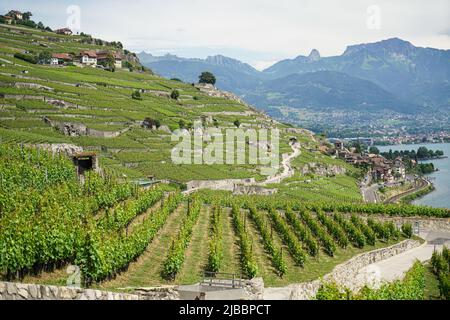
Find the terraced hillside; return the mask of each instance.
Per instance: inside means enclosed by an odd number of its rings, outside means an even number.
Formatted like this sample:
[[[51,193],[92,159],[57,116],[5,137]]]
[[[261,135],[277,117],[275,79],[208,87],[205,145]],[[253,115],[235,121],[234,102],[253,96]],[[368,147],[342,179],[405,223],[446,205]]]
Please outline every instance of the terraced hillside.
[[[80,267],[83,285],[113,289],[175,283],[190,284],[200,281],[203,271],[211,271],[241,274],[249,278],[262,275],[267,286],[275,286],[315,279],[331,271],[334,266],[362,252],[389,245],[403,239],[405,235],[391,222],[377,222],[378,215],[430,216],[449,217],[447,210],[405,205],[372,205],[314,201],[306,202],[285,195],[271,196],[234,196],[227,192],[204,191],[183,197],[181,190],[166,184],[160,184],[146,190],[127,183],[119,183],[111,176],[101,177],[95,174],[88,174],[83,185],[79,182],[70,161],[63,157],[34,148],[2,144],[0,150],[0,280],[65,285],[67,280],[66,266],[74,264]],[[357,216],[364,212],[374,217],[366,221]]]
[[[171,142],[171,132],[181,126],[188,127],[196,121],[201,121],[206,127],[235,128],[234,122],[238,120],[243,128],[281,128],[280,153],[292,153],[289,140],[293,138],[300,142],[301,154],[292,164],[297,173],[276,188],[293,196],[307,198],[313,197],[326,198],[327,191],[332,198],[361,201],[355,178],[359,173],[355,168],[321,154],[317,149],[322,142],[307,131],[292,128],[276,122],[236,99],[230,99],[229,95],[212,96],[208,91],[193,85],[162,78],[140,68],[132,53],[125,52],[117,43],[92,44],[83,36],[66,36],[40,30],[0,24],[0,137],[2,142],[26,143],[31,145],[48,143],[55,144],[67,143],[77,145],[88,151],[94,151],[99,155],[101,167],[113,175],[133,179],[151,176],[182,182],[201,180],[254,178],[262,182],[266,177],[261,175],[258,165],[174,165],[170,159],[171,151],[177,142]],[[23,60],[24,56],[33,58],[43,52],[76,54],[86,50],[109,50],[123,53],[134,64],[133,73],[127,67],[112,72],[97,68],[74,66],[51,66],[31,63]],[[159,125],[146,130],[142,125],[147,118]],[[330,166],[337,166],[346,171],[333,172],[329,170]],[[180,98],[174,99],[169,96],[177,90]],[[140,99],[133,99],[132,94],[140,91]]]

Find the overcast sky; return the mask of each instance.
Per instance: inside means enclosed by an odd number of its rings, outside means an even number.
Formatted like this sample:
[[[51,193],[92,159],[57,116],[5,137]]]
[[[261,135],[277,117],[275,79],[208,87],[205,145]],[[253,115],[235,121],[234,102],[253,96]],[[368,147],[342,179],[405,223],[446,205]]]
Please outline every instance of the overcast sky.
[[[129,49],[136,52],[145,51],[157,55],[170,53],[185,57],[196,57],[203,58],[209,55],[221,54],[241,60],[261,69],[280,60],[308,54],[314,47],[324,56],[341,55],[347,45],[372,42],[396,36],[419,46],[450,49],[450,0],[229,0],[225,1],[203,0],[138,0],[124,1],[114,0],[76,1],[56,0],[22,1],[2,0],[0,6],[3,12],[10,9],[29,10],[34,14],[34,21],[42,21],[53,28],[66,26],[68,18],[67,9],[70,5],[78,5],[81,11],[80,30],[102,39],[120,41]]]

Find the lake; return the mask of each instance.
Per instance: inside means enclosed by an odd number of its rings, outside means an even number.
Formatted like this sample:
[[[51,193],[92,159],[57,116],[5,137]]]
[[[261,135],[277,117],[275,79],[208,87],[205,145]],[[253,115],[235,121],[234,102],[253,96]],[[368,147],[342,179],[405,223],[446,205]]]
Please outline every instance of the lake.
[[[427,161],[423,161],[423,163],[432,162],[439,171],[426,176],[430,178],[436,189],[436,190],[419,199],[415,200],[414,204],[431,206],[433,207],[450,208],[450,158],[443,159],[439,159]],[[383,146],[377,146],[381,152],[388,152],[391,148],[393,151],[398,150],[418,150],[418,148],[423,146],[432,150],[442,150],[445,156],[450,157],[450,143],[440,143],[438,144],[420,144]]]

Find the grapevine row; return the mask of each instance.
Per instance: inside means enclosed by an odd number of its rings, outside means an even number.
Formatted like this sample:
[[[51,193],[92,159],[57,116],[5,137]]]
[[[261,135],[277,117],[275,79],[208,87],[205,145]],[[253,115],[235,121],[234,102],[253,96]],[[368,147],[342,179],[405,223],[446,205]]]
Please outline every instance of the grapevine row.
[[[257,211],[256,207],[251,206],[249,210],[250,216],[254,222],[258,230],[262,237],[265,249],[270,255],[272,262],[280,277],[281,277],[287,272],[287,267],[282,257],[282,251],[276,248],[273,242],[273,236],[271,231],[268,226],[267,222],[264,217],[261,213]]]
[[[143,253],[156,234],[165,223],[168,217],[179,205],[183,198],[180,193],[175,193],[168,196],[162,207],[154,212],[141,223],[134,228],[131,234],[125,235],[121,232],[110,231],[106,233],[92,225],[85,227],[91,231],[86,232],[84,240],[77,253],[76,262],[81,268],[84,279],[87,284],[100,281],[113,276],[117,273],[126,269],[129,264]]]
[[[317,217],[320,222],[326,227],[328,231],[333,237],[340,247],[345,249],[348,245],[349,244],[349,240],[345,232],[338,223],[331,218],[326,215],[323,211],[319,211],[318,213],[317,211]]]
[[[365,223],[362,219],[354,214],[351,217],[351,219],[352,223],[363,233],[368,244],[372,246],[375,245],[376,239],[376,235],[372,228]]]
[[[302,248],[300,243],[295,235],[289,228],[289,226],[286,222],[280,215],[278,212],[273,209],[269,210],[269,215],[277,231],[280,235],[284,242],[287,246],[295,262],[299,266],[303,266],[306,259],[306,255]]]
[[[107,210],[104,216],[98,222],[98,227],[106,229],[119,230],[125,227],[137,216],[143,213],[151,207],[157,203],[162,197],[164,192],[162,188],[158,187],[157,188],[148,190],[138,193],[137,198],[125,203],[122,203],[117,207],[113,210]]]
[[[307,211],[303,210],[298,213],[302,219],[310,229],[314,235],[318,238],[322,245],[325,251],[328,255],[333,256],[336,250],[336,245],[331,237],[320,223],[310,214]]]
[[[211,238],[209,247],[208,266],[208,270],[212,272],[218,272],[220,269],[223,257],[222,238],[222,223],[221,225],[222,207],[220,206],[216,205],[212,208],[212,212],[211,223],[212,224],[211,231]]]
[[[237,234],[239,238],[241,253],[241,260],[242,268],[245,274],[250,278],[254,278],[258,273],[258,268],[253,256],[252,244],[247,234],[245,223],[245,216],[242,215],[239,206],[235,203],[232,204],[232,209],[233,223]]]
[[[381,239],[385,241],[388,241],[392,239],[398,239],[400,236],[400,232],[395,226],[392,222],[384,222],[384,223],[376,221],[370,218],[367,221],[368,226],[376,233],[378,239]]]
[[[319,252],[319,245],[309,229],[302,223],[294,212],[290,208],[286,208],[285,215],[287,219],[291,225],[298,239],[305,244],[306,249],[311,256],[316,256]]]
[[[345,231],[353,245],[358,248],[362,248],[365,246],[366,242],[365,238],[361,231],[351,222],[350,221],[345,219],[341,214],[335,213],[333,217]]]
[[[180,270],[183,264],[185,256],[185,252],[188,246],[191,239],[192,233],[193,228],[197,221],[200,214],[201,208],[201,201],[197,198],[193,198],[192,202],[189,203],[188,207],[188,211],[186,216],[182,223],[178,234],[172,239],[172,243],[169,249],[168,255],[163,265],[163,269],[162,274],[164,278],[169,279],[174,279],[176,275]]]

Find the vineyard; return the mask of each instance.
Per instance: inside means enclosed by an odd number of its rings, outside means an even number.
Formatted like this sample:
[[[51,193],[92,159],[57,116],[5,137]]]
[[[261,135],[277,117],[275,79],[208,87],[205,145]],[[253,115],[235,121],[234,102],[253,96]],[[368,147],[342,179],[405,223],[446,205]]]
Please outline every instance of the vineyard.
[[[217,272],[252,278],[261,276],[268,287],[315,280],[330,272],[334,267],[361,253],[389,246],[413,236],[411,223],[398,227],[393,222],[383,222],[380,216],[416,216],[450,218],[449,210],[401,204],[363,204],[358,184],[362,170],[318,151],[326,142],[310,133],[277,122],[248,106],[237,101],[210,96],[194,85],[164,79],[148,71],[118,70],[111,72],[99,69],[70,66],[53,67],[30,63],[13,56],[25,50],[41,50],[42,46],[53,52],[70,52],[80,50],[79,37],[57,36],[65,42],[54,42],[49,33],[22,27],[0,27],[0,212],[0,280],[66,285],[68,266],[79,266],[83,286],[110,290],[168,284],[192,284],[201,280],[204,272]],[[289,142],[296,141],[300,144],[300,154],[290,162],[294,173],[280,183],[264,186],[278,193],[271,195],[234,195],[230,192],[203,190],[187,196],[183,191],[190,180],[246,179],[265,180],[258,164],[222,165],[179,165],[171,163],[171,151],[177,142],[171,140],[171,132],[184,126],[191,127],[195,121],[202,121],[206,127],[216,127],[224,130],[236,127],[237,120],[243,128],[280,128],[280,158],[293,151]],[[66,155],[45,151],[43,145],[65,143],[97,153],[102,174],[88,172],[80,180],[72,162]],[[442,284],[443,295],[448,294],[448,252],[443,256],[434,256],[433,269]],[[87,128],[85,133],[68,134],[60,128],[61,124]],[[143,189],[135,181],[144,178],[154,178],[155,185]],[[157,128],[143,126],[146,119],[159,124]],[[170,93],[176,89],[181,94],[179,99],[170,98]],[[331,294],[325,286],[321,297],[326,298]],[[365,295],[372,297],[382,293],[366,291]],[[96,45],[84,44],[83,48],[98,49]],[[132,98],[136,90],[140,90],[140,99]],[[35,40],[42,45],[30,47]]]
[[[337,264],[358,253],[389,245],[410,236],[409,225],[399,229],[391,222],[378,222],[376,215],[390,212],[376,211],[377,207],[369,206],[366,211],[371,211],[373,218],[363,219],[344,207],[335,207],[330,210],[323,206],[312,207],[292,201],[282,203],[268,197],[231,196],[225,193],[202,192],[185,198],[178,189],[162,184],[144,191],[131,184],[117,182],[109,176],[87,175],[85,184],[79,184],[71,163],[63,157],[40,150],[18,146],[1,145],[0,150],[1,182],[0,201],[0,270],[4,279],[22,279],[26,277],[38,277],[43,273],[51,273],[70,264],[78,265],[81,269],[85,285],[112,288],[127,285],[145,285],[167,283],[184,283],[199,280],[203,271],[243,274],[249,278],[261,275],[270,286],[315,279],[324,274]],[[148,260],[157,254],[161,259],[148,270]],[[397,213],[407,215],[408,208],[416,207],[397,206]],[[429,209],[428,215],[445,215],[444,211]]]

